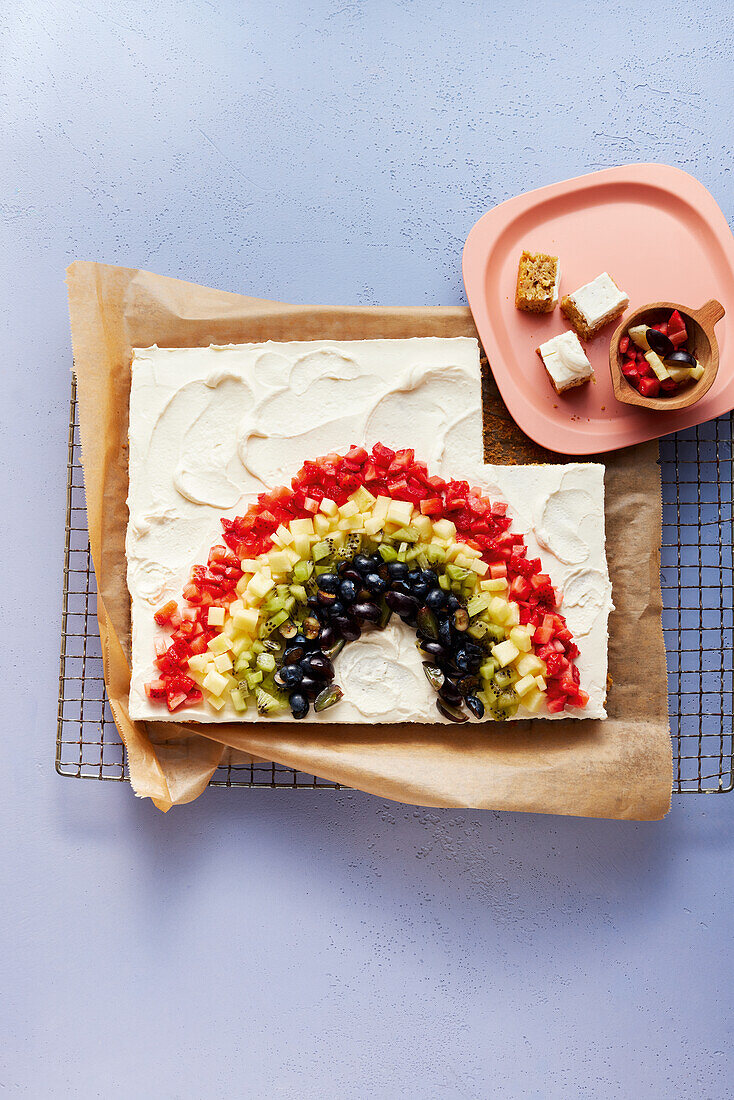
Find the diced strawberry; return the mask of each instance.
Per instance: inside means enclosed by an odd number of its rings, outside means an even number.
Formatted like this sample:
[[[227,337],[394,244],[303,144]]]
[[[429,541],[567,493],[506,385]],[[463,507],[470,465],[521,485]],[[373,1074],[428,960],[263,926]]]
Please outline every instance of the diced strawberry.
[[[352,446],[345,457],[346,461],[361,465],[368,459],[368,452],[364,447],[356,446]]]
[[[509,595],[511,599],[517,602],[522,601],[527,599],[531,592],[531,585],[525,577],[521,576],[516,576],[511,583],[509,590]]]
[[[630,380],[635,379],[639,377],[639,371],[636,360],[631,359],[627,359],[622,362],[621,367],[622,374]]]
[[[431,498],[425,499],[420,502],[420,510],[423,515],[438,515],[442,513],[443,506],[441,498],[437,497],[433,497]]]
[[[628,350],[630,342],[630,339],[628,335],[624,335],[619,342],[619,350],[622,355],[626,354]]]
[[[668,378],[660,381],[660,388],[663,393],[673,393],[677,391],[680,385],[672,378]]]
[[[665,322],[661,322],[650,327],[664,335],[668,335],[668,324]]]
[[[395,451],[378,442],[373,446],[372,453],[374,459],[377,465],[384,468],[389,467],[395,458]]]
[[[503,562],[498,562],[490,564],[489,571],[491,579],[499,579],[507,576],[507,564]]]
[[[154,619],[157,624],[162,626],[169,622],[173,614],[177,611],[178,607],[176,600],[170,600],[157,611],[154,615]]]
[[[549,713],[558,713],[564,709],[565,705],[565,699],[562,697],[548,697],[546,700],[546,708]]]
[[[153,699],[161,699],[166,697],[166,684],[163,679],[159,679],[145,683],[144,688],[147,697]]]
[[[684,328],[684,330],[671,334],[668,334],[671,341],[676,349],[683,347],[687,343],[688,335]]]
[[[678,310],[674,310],[671,315],[667,323],[667,335],[672,338],[672,333],[676,333],[681,331],[685,331],[686,326],[681,314]]]
[[[178,709],[182,704],[186,702],[187,697],[185,693],[182,692],[168,693],[167,703],[169,711],[172,712]]]
[[[642,396],[650,398],[658,397],[660,392],[660,381],[656,378],[640,378],[639,391]]]
[[[537,626],[535,632],[533,640],[535,644],[540,645],[547,644],[551,639],[552,635],[552,631],[550,628],[543,626]]]

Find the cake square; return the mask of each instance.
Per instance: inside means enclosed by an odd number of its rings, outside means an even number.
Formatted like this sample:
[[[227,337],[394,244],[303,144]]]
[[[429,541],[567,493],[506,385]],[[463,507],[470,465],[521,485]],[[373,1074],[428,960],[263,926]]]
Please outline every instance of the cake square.
[[[539,346],[536,350],[542,361],[556,392],[560,394],[566,390],[583,384],[594,377],[593,369],[576,334],[570,329]]]
[[[547,313],[552,312],[558,302],[558,297],[560,278],[560,266],[558,257],[547,254],[523,251],[518,267],[515,301],[516,308],[528,312]]]
[[[196,571],[221,574],[229,568],[225,526],[258,506],[261,493],[288,484],[309,459],[372,447],[379,440],[388,448],[413,450],[435,477],[463,479],[493,502],[524,545],[529,569],[543,568],[562,599],[561,612],[579,648],[573,665],[588,699],[586,707],[534,710],[543,691],[530,651],[513,656],[513,642],[496,659],[514,661],[525,692],[510,718],[606,718],[608,615],[612,607],[604,537],[604,466],[592,463],[528,466],[488,466],[483,461],[479,349],[475,339],[424,339],[272,343],[171,349],[154,347],[134,350],[130,403],[127,574],[132,606],[132,674],[128,709],[135,720],[171,721],[166,700],[155,695],[174,625],[159,613],[176,600],[176,619],[193,611],[180,602]],[[242,655],[233,644],[240,630],[250,633],[260,612],[279,619],[283,599],[277,574],[294,561],[321,562],[323,531],[336,529],[346,546],[359,529],[368,530],[350,500],[338,508],[319,505],[311,519],[297,520],[279,536],[268,565],[274,579],[257,571],[257,563],[243,560],[237,611],[206,606],[207,620],[220,633],[188,662],[189,673],[201,687],[196,703],[176,710],[175,719],[201,723],[268,721],[253,703],[222,687],[235,679]],[[309,712],[301,721],[382,724],[406,722],[444,723],[412,629],[395,616],[383,630],[369,628],[333,659],[344,696],[328,713]],[[479,603],[498,599],[507,620],[508,581],[493,577],[474,558]],[[450,540],[450,524],[443,524],[436,548],[449,557],[455,577],[470,575],[471,563]],[[424,527],[429,515],[396,500],[392,528],[404,530],[406,521]],[[271,650],[253,634],[258,646],[253,681],[272,675]],[[514,617],[501,629],[521,642],[531,633]],[[287,710],[274,718],[277,722],[297,720]],[[193,630],[186,616],[174,633]],[[255,606],[244,606],[251,589]]]
[[[561,310],[579,335],[586,340],[593,339],[604,326],[621,315],[629,306],[629,298],[617,285],[607,271],[603,273],[571,294],[563,297],[561,301]]]

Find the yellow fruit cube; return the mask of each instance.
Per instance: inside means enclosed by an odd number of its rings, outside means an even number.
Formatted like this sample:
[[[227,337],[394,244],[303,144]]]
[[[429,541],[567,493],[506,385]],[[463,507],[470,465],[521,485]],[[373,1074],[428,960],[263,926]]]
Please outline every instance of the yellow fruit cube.
[[[212,668],[204,679],[203,684],[205,689],[215,696],[221,696],[228,682],[227,678],[214,668]]]
[[[535,681],[532,675],[527,675],[519,680],[514,686],[518,696],[522,697],[528,693],[532,689],[536,689]]]
[[[519,655],[518,649],[510,639],[505,639],[504,641],[495,645],[492,650],[492,655],[498,662],[501,667],[505,667],[514,661]]]
[[[516,665],[517,670],[521,677],[532,675],[541,674],[545,672],[545,663],[539,658],[531,653],[521,656]]]
[[[226,635],[220,634],[209,642],[207,647],[210,653],[217,655],[228,651],[232,649],[232,639]]]
[[[224,673],[233,668],[233,660],[228,652],[216,656],[213,663],[217,671]]]
[[[537,713],[544,707],[545,697],[538,689],[534,689],[522,697],[522,706],[532,713]]]
[[[456,534],[456,525],[451,521],[445,518],[433,523],[434,535],[444,539],[452,539]]]
[[[225,621],[225,607],[213,606],[208,609],[207,622],[209,626],[222,627]]]
[[[531,648],[531,640],[529,634],[525,628],[521,626],[516,626],[511,629],[510,634],[510,638],[520,651],[525,652],[529,652]]]
[[[338,506],[334,500],[324,497],[320,503],[320,508],[321,512],[328,517],[335,516],[338,512]]]
[[[359,505],[352,499],[345,501],[345,504],[339,508],[339,513],[342,518],[347,518],[356,515],[359,511]]]
[[[387,519],[402,526],[409,526],[413,511],[413,504],[409,501],[391,500],[387,512]]]
[[[294,536],[294,538],[300,535],[314,535],[314,530],[312,518],[308,517],[306,518],[296,519],[291,521],[291,530]]]

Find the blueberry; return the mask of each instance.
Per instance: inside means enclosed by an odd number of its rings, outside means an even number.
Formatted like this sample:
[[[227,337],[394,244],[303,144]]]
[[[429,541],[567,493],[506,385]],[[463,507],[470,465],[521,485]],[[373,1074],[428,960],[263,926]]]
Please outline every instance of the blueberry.
[[[344,615],[345,610],[345,603],[341,600],[336,600],[333,605],[329,608],[330,613],[334,616]]]
[[[337,591],[339,581],[337,575],[333,573],[325,573],[317,578],[317,586],[325,592],[334,593]]]
[[[295,687],[300,684],[303,678],[303,669],[299,663],[284,664],[279,671],[281,679],[285,687]]]
[[[445,603],[446,598],[444,592],[439,586],[430,590],[425,598],[425,603],[432,611],[436,612],[442,609]]]
[[[430,590],[438,586],[438,578],[435,572],[429,569],[421,570],[421,577],[422,583],[426,584]]]
[[[440,618],[438,626],[438,640],[447,648],[451,648],[453,644],[453,635],[450,622],[445,618]]]
[[[339,586],[339,593],[342,600],[347,603],[350,603],[354,601],[357,595],[357,587],[352,579],[343,579]]]
[[[369,573],[373,567],[373,563],[371,558],[363,554],[357,554],[353,560],[353,564],[356,570],[363,574]]]
[[[467,673],[471,671],[472,660],[463,648],[456,651],[454,655],[454,662],[458,671],[462,673]]]
[[[365,577],[365,585],[369,592],[374,595],[379,595],[385,591],[387,587],[387,583],[376,572],[368,572]]]
[[[402,562],[394,561],[388,563],[388,573],[391,579],[397,580],[406,578],[408,574],[408,566]]]
[[[447,600],[447,604],[446,604],[448,611],[452,612],[456,610],[461,606],[461,601],[453,594],[449,594]]]
[[[408,572],[407,576],[407,580],[413,585],[422,581],[420,569],[416,569]]]
[[[421,581],[412,583],[412,594],[421,601],[423,602],[429,590],[427,585]]]
[[[309,703],[306,697],[301,692],[292,692],[289,699],[292,714],[295,719],[300,719],[305,717],[309,709]]]
[[[309,641],[305,635],[300,631],[292,640],[292,645],[300,645],[306,647],[309,645]]]

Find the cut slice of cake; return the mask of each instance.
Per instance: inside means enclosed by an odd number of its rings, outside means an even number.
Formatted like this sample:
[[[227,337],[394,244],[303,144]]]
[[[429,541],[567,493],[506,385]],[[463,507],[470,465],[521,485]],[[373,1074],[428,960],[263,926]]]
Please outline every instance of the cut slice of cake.
[[[528,312],[545,313],[552,312],[558,302],[558,297],[560,278],[560,266],[558,257],[547,254],[523,251],[519,262],[516,289],[515,302],[516,308]]]
[[[576,334],[571,330],[567,330],[541,345],[535,350],[542,360],[554,389],[560,394],[568,389],[582,385],[594,376],[593,369]]]
[[[561,310],[568,319],[576,332],[585,340],[593,339],[604,326],[621,315],[629,306],[629,298],[616,284],[608,272],[602,272],[599,276],[569,295],[564,295],[561,301]]]

